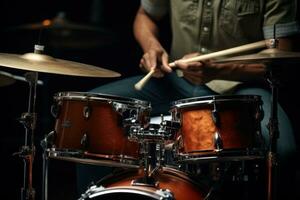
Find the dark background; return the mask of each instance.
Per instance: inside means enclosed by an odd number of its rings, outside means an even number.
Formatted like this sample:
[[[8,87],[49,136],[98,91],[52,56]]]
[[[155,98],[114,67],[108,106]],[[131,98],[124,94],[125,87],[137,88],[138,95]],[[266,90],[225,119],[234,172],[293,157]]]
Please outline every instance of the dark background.
[[[34,44],[39,42],[45,46],[45,54],[56,58],[88,64],[120,72],[123,78],[140,73],[138,65],[141,52],[132,35],[132,24],[135,13],[139,5],[139,0],[121,1],[102,0],[88,1],[62,1],[58,0],[30,1],[5,0],[0,2],[0,53],[7,53],[21,54],[33,52]],[[1,92],[1,124],[0,145],[2,177],[1,198],[14,199],[20,199],[20,191],[23,179],[23,160],[18,156],[12,156],[24,145],[25,131],[24,126],[17,121],[28,108],[28,102],[29,88],[27,82],[17,80],[14,84],[0,88]],[[54,119],[49,111],[52,104],[52,98],[55,93],[65,91],[76,91],[83,92],[111,81],[116,81],[120,78],[95,78],[39,73],[39,80],[43,81],[45,85],[37,87],[36,109],[37,115],[37,126],[34,141],[36,148],[33,173],[33,186],[36,191],[36,199],[41,199],[42,190],[42,149],[39,142],[54,128]],[[75,169],[74,164],[60,161],[50,161],[49,172],[49,199],[77,199]],[[82,30],[70,30],[70,42],[76,44],[81,44],[74,47],[68,47],[60,34],[45,29],[40,37],[40,31],[21,27],[22,26],[41,22],[45,19],[52,19],[62,12],[64,12],[66,19],[79,25],[87,25],[98,28],[94,31]],[[22,70],[1,67],[1,70],[15,75],[22,76],[27,72]],[[52,43],[57,41],[61,43]]]
[[[140,73],[138,65],[141,54],[141,50],[135,41],[132,34],[132,24],[135,13],[139,5],[139,0],[117,1],[105,0],[83,1],[61,1],[57,0],[35,1],[2,0],[0,4],[0,52],[20,54],[32,52],[34,44],[39,42],[45,46],[45,54],[58,58],[97,66],[113,70],[121,73],[123,78]],[[12,156],[24,145],[25,131],[23,125],[16,120],[28,109],[28,83],[17,80],[14,84],[0,88],[1,94],[1,120],[0,145],[2,177],[1,198],[20,199],[20,190],[22,186],[23,174],[23,160],[18,156]],[[37,126],[34,141],[36,148],[33,175],[33,186],[36,190],[36,199],[41,199],[42,175],[42,153],[40,142],[54,127],[54,120],[50,112],[53,95],[58,92],[67,91],[85,91],[120,78],[89,78],[39,73],[39,79],[43,81],[45,85],[37,87],[37,103],[36,107],[37,117]],[[74,164],[58,161],[51,161],[49,176],[49,190],[51,199],[73,199],[79,197],[76,193],[75,174]],[[73,44],[83,43],[91,46],[67,47],[59,35],[48,30],[43,31],[41,36],[39,31],[19,26],[40,22],[45,19],[52,19],[62,12],[65,13],[66,18],[72,22],[82,25],[88,25],[102,29],[95,31],[71,31],[71,36]],[[297,120],[299,102],[295,91],[299,91],[296,86],[296,77],[295,68],[289,70],[287,75],[283,79],[280,89],[280,101],[292,120],[298,145],[299,147],[299,126]],[[17,69],[1,67],[0,71],[8,72],[14,75],[23,76],[25,71]],[[168,27],[163,27],[167,30],[163,38],[169,42]],[[297,159],[295,164],[299,170]],[[62,41],[59,43],[52,43],[56,41]],[[93,45],[89,44],[92,40]]]

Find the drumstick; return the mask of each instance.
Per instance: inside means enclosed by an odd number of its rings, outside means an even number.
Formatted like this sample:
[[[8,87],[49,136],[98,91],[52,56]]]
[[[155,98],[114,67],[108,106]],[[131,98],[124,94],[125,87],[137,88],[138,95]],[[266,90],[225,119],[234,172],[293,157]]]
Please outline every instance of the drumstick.
[[[244,45],[228,49],[220,51],[194,57],[185,59],[180,59],[173,62],[169,63],[169,65],[171,68],[176,66],[176,62],[190,63],[191,62],[197,62],[201,61],[218,57],[225,56],[232,54],[239,53],[246,51],[262,48],[266,47],[267,45],[265,40],[261,40],[263,41],[260,41]],[[136,90],[141,90],[143,87],[151,77],[152,75],[155,71],[154,67],[153,69],[150,70],[144,78],[143,78],[137,83],[134,86]]]
[[[148,74],[144,76],[139,82],[134,85],[135,89],[137,90],[141,90],[147,82],[151,77],[154,72],[155,72],[155,68],[153,68],[147,73]]]

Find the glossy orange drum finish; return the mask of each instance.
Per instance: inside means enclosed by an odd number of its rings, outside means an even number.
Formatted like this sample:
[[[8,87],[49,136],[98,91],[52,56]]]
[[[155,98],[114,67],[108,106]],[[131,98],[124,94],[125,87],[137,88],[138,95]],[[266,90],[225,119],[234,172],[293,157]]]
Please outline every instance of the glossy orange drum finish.
[[[260,131],[261,111],[261,99],[257,96],[213,96],[209,97],[194,98],[177,101],[171,109],[172,116],[175,121],[180,121],[181,127],[176,138],[178,146],[177,147],[178,153],[182,155],[195,155],[204,156],[220,154],[227,152],[235,152],[238,154],[240,149],[241,150],[247,151],[260,146],[261,133]],[[214,109],[217,117],[213,118],[213,114]],[[219,142],[215,139],[217,134]],[[222,147],[218,149],[218,143]]]
[[[148,186],[144,185],[136,186],[132,183],[136,180],[143,177],[143,173],[137,171],[133,172],[128,171],[123,173],[108,177],[96,184],[105,188],[105,189],[97,194],[97,192],[95,192],[94,198],[87,198],[90,199],[159,199],[157,191],[162,190],[168,190],[172,194],[172,198],[168,199],[185,200],[187,199],[192,200],[204,200],[206,193],[206,189],[193,180],[184,173],[180,171],[170,168],[165,168],[155,173],[153,177],[155,181],[156,185]],[[128,192],[124,192],[124,190],[128,190]],[[117,196],[119,198],[113,198]],[[160,199],[166,199],[165,197]]]
[[[97,94],[68,92],[69,93],[60,93],[55,97],[57,114],[56,114],[54,147],[55,151],[76,152],[82,152],[84,156],[90,158],[94,157],[114,159],[118,160],[122,157],[127,157],[133,159],[138,159],[139,150],[139,146],[137,142],[128,141],[128,134],[123,126],[123,121],[126,117],[124,113],[128,116],[134,112],[138,123],[146,123],[149,112],[149,108],[147,103],[142,101],[112,96]],[[112,106],[116,103],[117,107]]]

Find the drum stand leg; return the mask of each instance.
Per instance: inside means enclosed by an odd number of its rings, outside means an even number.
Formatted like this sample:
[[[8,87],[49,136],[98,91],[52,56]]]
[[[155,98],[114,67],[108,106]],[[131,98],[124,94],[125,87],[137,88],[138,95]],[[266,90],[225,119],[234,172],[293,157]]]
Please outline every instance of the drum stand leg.
[[[269,144],[269,148],[267,156],[267,185],[268,183],[267,190],[268,200],[276,200],[277,182],[278,159],[277,148],[277,140],[279,137],[278,116],[278,106],[277,108],[278,100],[278,88],[279,82],[276,77],[273,69],[271,69],[269,73],[269,77],[267,79],[271,88],[272,95],[271,98],[271,110],[269,122],[268,126],[269,132],[269,137],[270,139]],[[274,65],[270,67],[274,68]]]
[[[43,149],[43,160],[42,183],[42,200],[48,200],[48,174],[49,158],[47,153],[48,143],[49,145],[48,136],[50,135],[48,135],[41,141],[41,145]]]
[[[32,185],[32,173],[34,157],[35,153],[34,138],[34,133],[36,125],[36,119],[35,106],[36,94],[37,78],[38,76],[36,72],[29,72],[24,75],[29,84],[29,93],[28,112],[22,114],[19,120],[19,122],[23,124],[25,128],[25,137],[24,146],[22,146],[20,152],[14,153],[14,155],[19,155],[24,161],[24,169],[23,186],[21,189],[21,200],[35,200],[35,191]]]
[[[43,176],[42,195],[43,195],[42,199],[44,200],[48,200],[48,167],[49,161],[48,157],[46,153],[44,153],[43,156]]]

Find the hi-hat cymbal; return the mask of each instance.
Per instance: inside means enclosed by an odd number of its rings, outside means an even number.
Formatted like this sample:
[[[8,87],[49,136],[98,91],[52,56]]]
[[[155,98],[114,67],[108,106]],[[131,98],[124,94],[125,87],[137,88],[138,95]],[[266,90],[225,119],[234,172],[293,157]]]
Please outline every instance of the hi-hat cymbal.
[[[49,73],[57,74],[74,76],[93,77],[119,77],[120,74],[111,70],[106,69],[90,65],[80,63],[76,62],[53,58],[53,57],[41,54],[35,53],[28,53],[21,55],[16,54],[12,54],[0,53],[0,66],[30,71]]]
[[[269,48],[271,49],[266,49],[254,54],[239,56],[223,59],[217,60],[214,62],[219,63],[233,62],[244,63],[249,63],[268,62],[274,62],[272,61],[281,62],[300,62],[300,52],[283,51],[275,48]]]
[[[9,73],[2,71],[0,71],[0,87],[11,85],[15,83],[16,81],[13,76]]]

